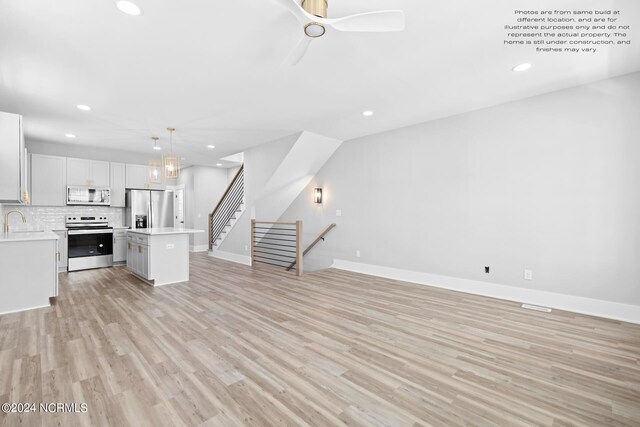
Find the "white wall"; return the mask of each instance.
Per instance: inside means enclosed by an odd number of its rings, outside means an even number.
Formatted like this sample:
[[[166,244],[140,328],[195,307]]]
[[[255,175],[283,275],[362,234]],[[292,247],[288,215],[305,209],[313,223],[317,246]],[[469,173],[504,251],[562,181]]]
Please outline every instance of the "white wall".
[[[640,73],[634,74],[402,129],[345,142],[283,216],[282,220],[304,219],[307,241],[333,221],[339,225],[309,258],[311,262],[329,263],[333,258],[434,274],[622,303],[640,305],[640,83]],[[311,203],[311,191],[314,186],[324,187],[325,203],[321,206]],[[534,281],[523,281],[523,269],[533,269]],[[341,209],[343,217],[335,217],[335,209]],[[484,274],[484,266],[491,266],[491,274]]]
[[[212,211],[222,196],[228,185],[227,173],[226,169],[198,166],[194,166],[183,169],[179,180],[179,184],[185,184],[185,227],[203,230],[206,232],[191,235],[190,244],[194,250],[206,250],[208,247],[208,216]]]
[[[194,217],[193,212],[195,211],[194,192],[194,167],[188,167],[181,170],[177,183],[179,185],[184,185],[184,224],[185,228],[194,229]],[[189,238],[189,246],[193,249],[195,239],[194,234],[191,234]]]
[[[224,252],[228,252],[243,256],[250,256],[248,248],[250,241],[250,222],[255,213],[252,208],[268,181],[297,140],[300,134],[295,134],[250,149],[245,151],[244,162],[245,201],[247,208],[218,249]]]

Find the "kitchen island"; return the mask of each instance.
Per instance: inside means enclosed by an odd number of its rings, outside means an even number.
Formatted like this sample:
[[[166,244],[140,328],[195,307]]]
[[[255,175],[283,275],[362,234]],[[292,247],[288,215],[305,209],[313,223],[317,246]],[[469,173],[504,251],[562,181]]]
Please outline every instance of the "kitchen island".
[[[158,286],[189,281],[189,235],[204,232],[200,230],[177,228],[147,228],[143,229],[132,229],[127,231],[127,269],[147,283],[154,286]]]
[[[58,235],[49,231],[35,231],[30,232],[0,233],[0,314],[50,306],[50,298],[58,296]]]

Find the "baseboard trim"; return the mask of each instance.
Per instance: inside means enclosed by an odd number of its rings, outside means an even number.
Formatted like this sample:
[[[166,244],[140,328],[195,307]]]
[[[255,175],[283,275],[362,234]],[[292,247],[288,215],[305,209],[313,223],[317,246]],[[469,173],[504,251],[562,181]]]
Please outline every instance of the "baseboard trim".
[[[239,255],[234,253],[218,250],[214,250],[209,252],[209,256],[216,258],[241,264],[251,266],[251,256]]]
[[[190,246],[189,247],[190,252],[205,252],[209,250],[208,245],[199,245],[193,246],[194,245]]]
[[[51,304],[45,304],[47,305],[42,305],[26,308],[15,310],[3,312],[0,312],[0,315],[2,315],[18,313],[31,310],[39,309],[43,308],[47,308],[51,306]]]
[[[576,313],[633,323],[640,324],[640,306],[543,291],[459,278],[430,274],[421,272],[335,259],[332,268],[435,287],[467,293],[523,303],[537,305]]]

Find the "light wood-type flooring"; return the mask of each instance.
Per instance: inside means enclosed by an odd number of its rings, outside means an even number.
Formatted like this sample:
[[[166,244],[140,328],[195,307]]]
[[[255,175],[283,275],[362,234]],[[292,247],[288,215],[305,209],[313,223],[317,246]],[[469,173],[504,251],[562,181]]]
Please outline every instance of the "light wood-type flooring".
[[[60,295],[54,307],[0,316],[0,402],[45,403],[87,403],[87,414],[0,414],[0,425],[227,426],[237,425],[276,426],[416,426],[420,425],[537,426],[640,426],[640,326],[558,311],[548,314],[523,310],[514,303],[334,270],[305,274],[302,278],[263,266],[255,269],[199,255],[191,255],[191,282],[154,289],[144,284],[121,267],[61,274]]]

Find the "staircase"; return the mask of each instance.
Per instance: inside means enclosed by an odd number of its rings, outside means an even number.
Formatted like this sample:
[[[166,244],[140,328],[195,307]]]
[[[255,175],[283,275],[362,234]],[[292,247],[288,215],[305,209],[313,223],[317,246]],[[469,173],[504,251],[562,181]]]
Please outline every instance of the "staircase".
[[[244,211],[245,207],[244,176],[244,165],[242,165],[224,193],[217,206],[209,216],[209,252],[218,248],[233,227]]]

